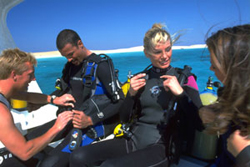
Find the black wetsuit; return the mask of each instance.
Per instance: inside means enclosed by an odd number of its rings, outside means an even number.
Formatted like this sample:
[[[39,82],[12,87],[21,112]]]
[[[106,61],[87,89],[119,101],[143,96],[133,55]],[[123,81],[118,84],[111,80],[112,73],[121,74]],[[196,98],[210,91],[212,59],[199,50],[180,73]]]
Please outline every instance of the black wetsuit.
[[[67,87],[69,88],[68,92],[71,93],[76,100],[75,107],[76,110],[81,110],[81,107],[84,101],[83,98],[84,85],[83,84],[82,77],[83,70],[85,67],[85,61],[80,66],[73,66],[75,65],[67,63],[63,71],[62,84],[65,88]],[[118,101],[110,103],[106,108],[102,110],[103,117],[99,117],[96,113],[91,113],[90,117],[95,125],[100,122],[103,122],[105,129],[105,134],[107,135],[113,132],[114,127],[116,122],[118,123],[118,109],[123,101],[123,96],[122,92],[123,91],[119,92],[121,99]],[[62,152],[62,149],[66,147],[69,143],[71,136],[70,132],[65,138],[61,144],[57,146],[54,150],[52,150],[42,163],[41,166],[45,167],[56,166],[61,167],[68,166],[69,160],[69,156],[70,154],[66,152]],[[110,69],[107,61],[102,61],[97,68],[96,76],[103,85],[105,94],[112,100],[112,91],[110,86],[111,80]],[[88,60],[94,56],[98,56],[95,54],[91,54],[91,55],[84,60],[84,61]],[[70,129],[68,125],[68,127],[71,131],[72,124]]]
[[[132,127],[132,137],[128,139],[123,138],[119,138],[90,145],[77,149],[71,154],[70,165],[72,167],[84,166],[84,167],[97,165],[101,165],[101,167],[135,167],[158,166],[168,166],[168,159],[165,152],[165,148],[166,144],[163,135],[162,130],[159,126],[162,122],[164,113],[168,106],[168,99],[172,96],[170,91],[166,92],[162,86],[162,81],[159,76],[171,73],[174,68],[170,67],[165,70],[158,69],[153,67],[149,72],[149,79],[147,80],[145,88],[134,97],[131,97],[129,92],[120,109],[121,120],[126,123],[132,116],[137,115],[137,122]],[[202,123],[198,116],[198,109],[201,105],[199,94],[195,80],[190,76],[190,81],[193,80],[194,87],[191,85],[187,84],[183,86],[184,92],[180,95],[177,98],[178,107],[188,121],[192,123],[197,122]],[[137,113],[133,113],[135,106],[137,106]]]
[[[250,146],[245,147],[241,152],[240,152],[236,158],[236,163],[238,167],[250,167]]]

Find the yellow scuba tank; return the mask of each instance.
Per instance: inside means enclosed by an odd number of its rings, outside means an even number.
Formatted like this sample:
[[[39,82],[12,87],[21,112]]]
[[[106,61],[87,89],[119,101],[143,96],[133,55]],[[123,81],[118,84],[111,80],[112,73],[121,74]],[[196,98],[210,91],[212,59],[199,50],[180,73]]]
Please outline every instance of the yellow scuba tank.
[[[132,75],[131,71],[129,71],[127,76],[127,80],[122,86],[122,90],[125,96],[126,96],[128,91],[130,87],[130,79],[131,79],[133,75]]]
[[[209,77],[207,84],[207,86],[204,91],[201,92],[200,95],[201,100],[203,105],[208,105],[214,103],[217,99],[217,97],[218,99],[217,94],[213,88],[213,86],[214,86],[212,81],[212,77]]]
[[[217,135],[211,135],[207,134],[204,132],[196,131],[195,134],[194,142],[192,151],[192,155],[198,158],[205,160],[214,160],[216,157],[216,150],[218,139]],[[215,91],[213,87],[216,86],[216,87],[220,87],[220,83],[218,82],[213,82],[212,79],[213,81],[212,77],[209,77],[208,79],[207,86],[204,91],[201,92],[200,95],[201,100],[203,105],[209,105],[215,103],[218,97],[217,98],[217,94]]]
[[[125,124],[118,124],[115,128],[113,132],[113,135],[114,133],[115,137],[119,137],[124,136],[125,133],[126,135],[125,128]],[[128,91],[130,87],[130,80],[132,77],[133,76],[130,70],[129,71],[127,76],[127,80],[121,87],[125,97],[126,97]]]

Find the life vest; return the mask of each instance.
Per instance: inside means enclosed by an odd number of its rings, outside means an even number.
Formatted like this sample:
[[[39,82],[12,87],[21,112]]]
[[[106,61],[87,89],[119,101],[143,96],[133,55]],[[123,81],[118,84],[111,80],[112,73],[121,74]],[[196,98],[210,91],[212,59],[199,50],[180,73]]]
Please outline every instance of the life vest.
[[[110,69],[111,82],[110,84],[112,92],[112,101],[114,102],[119,101],[120,97],[118,92],[121,90],[121,86],[117,75],[117,71],[114,68],[114,66],[111,58],[108,56],[104,54],[96,55],[94,54],[88,59],[84,61],[84,67],[81,74],[82,78],[83,86],[84,84],[83,97],[84,101],[90,97],[94,95],[101,95],[106,93],[103,85],[96,76],[96,72],[100,63],[104,61],[107,61]],[[58,91],[59,89],[59,94],[61,95],[69,91],[70,86],[69,81],[70,79],[69,72],[71,69],[71,64],[67,63],[63,71],[63,76],[62,78],[64,82],[63,82],[59,79],[57,79],[55,86]]]

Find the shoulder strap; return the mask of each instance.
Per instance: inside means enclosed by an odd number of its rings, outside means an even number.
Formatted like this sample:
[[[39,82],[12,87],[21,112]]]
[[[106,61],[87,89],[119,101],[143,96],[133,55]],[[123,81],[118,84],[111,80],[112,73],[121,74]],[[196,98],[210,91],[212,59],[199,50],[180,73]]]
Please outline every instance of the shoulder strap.
[[[118,91],[119,91],[118,81],[117,77],[115,73],[114,66],[111,58],[108,56],[104,54],[99,54],[101,55],[95,55],[90,57],[86,63],[86,65],[83,74],[84,91],[83,94],[84,100],[94,95],[96,88],[97,82],[96,73],[98,66],[99,63],[105,61],[107,61],[110,69],[111,82],[110,84],[112,92],[112,101],[115,102],[119,100],[120,98]]]
[[[115,71],[114,66],[112,59],[108,56],[104,54],[100,54],[101,57],[107,60],[109,67],[111,79],[111,83],[110,84],[112,92],[112,100],[113,102],[117,102],[120,98],[119,91],[121,90],[121,86],[120,88],[118,77]]]
[[[7,99],[6,99],[2,93],[0,93],[0,102],[1,102],[8,107],[9,111],[11,108],[11,106]]]
[[[187,80],[188,76],[190,76],[192,68],[189,66],[185,65],[184,68],[184,69],[175,68],[175,69],[178,74],[177,78],[180,85],[183,86],[183,85]],[[172,95],[172,96],[169,101],[167,110],[168,111],[164,112],[164,116],[163,121],[162,120],[163,125],[167,125],[169,121],[169,120],[174,114],[174,110],[173,110],[176,100],[176,96]]]
[[[84,85],[83,96],[83,101],[87,100],[89,97],[93,96],[95,92],[97,79],[96,78],[96,72],[98,65],[101,61],[104,61],[101,57],[97,55],[94,55],[89,58],[89,59],[84,62],[85,64],[82,73],[82,80]]]

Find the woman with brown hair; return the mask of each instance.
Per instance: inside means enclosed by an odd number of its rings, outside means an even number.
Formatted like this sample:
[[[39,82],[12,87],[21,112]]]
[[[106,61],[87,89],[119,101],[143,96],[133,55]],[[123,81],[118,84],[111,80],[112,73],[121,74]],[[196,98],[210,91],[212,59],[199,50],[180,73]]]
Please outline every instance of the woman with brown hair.
[[[222,150],[217,162],[218,166],[225,166],[229,167],[234,165],[236,156],[236,163],[241,167],[245,165],[250,167],[250,141],[249,137],[250,133],[250,65],[250,25],[246,24],[220,30],[207,39],[206,41],[210,54],[211,65],[210,70],[214,72],[218,79],[222,82],[224,86],[216,103],[206,107],[203,107],[200,111],[200,115],[203,121],[207,126],[206,130],[211,133],[221,135],[222,143]]]

